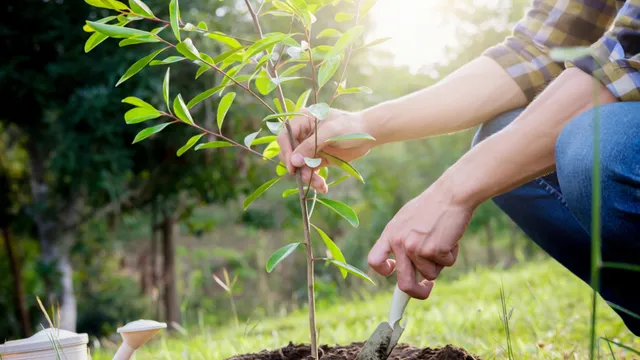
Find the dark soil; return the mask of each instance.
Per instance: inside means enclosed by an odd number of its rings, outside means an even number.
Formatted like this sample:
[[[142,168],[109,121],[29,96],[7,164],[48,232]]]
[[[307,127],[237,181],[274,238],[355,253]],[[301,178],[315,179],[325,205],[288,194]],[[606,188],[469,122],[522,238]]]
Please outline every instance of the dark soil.
[[[440,348],[417,348],[404,344],[398,344],[390,356],[388,360],[480,360],[480,356],[475,356],[460,348],[450,345]],[[310,356],[310,350],[308,345],[295,345],[289,342],[289,345],[280,349],[269,351],[263,351],[257,354],[250,354],[235,356],[226,360],[313,360]],[[321,346],[319,350],[319,355],[321,360],[355,360],[364,343],[359,342],[344,346],[340,346],[330,347],[326,345]]]

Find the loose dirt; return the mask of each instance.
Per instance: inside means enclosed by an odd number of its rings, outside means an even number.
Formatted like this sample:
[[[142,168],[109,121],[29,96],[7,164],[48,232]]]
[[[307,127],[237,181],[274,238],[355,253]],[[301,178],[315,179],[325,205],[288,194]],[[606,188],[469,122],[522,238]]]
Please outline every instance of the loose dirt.
[[[463,349],[450,345],[440,348],[418,348],[404,344],[398,344],[390,356],[388,360],[481,360],[480,356],[475,356]],[[263,351],[257,354],[250,354],[235,356],[227,360],[313,360],[310,356],[310,350],[308,345],[295,345],[289,342],[289,345],[280,349],[269,351]],[[364,343],[359,342],[344,346],[340,346],[330,347],[326,345],[321,346],[319,350],[319,355],[321,360],[355,360]]]

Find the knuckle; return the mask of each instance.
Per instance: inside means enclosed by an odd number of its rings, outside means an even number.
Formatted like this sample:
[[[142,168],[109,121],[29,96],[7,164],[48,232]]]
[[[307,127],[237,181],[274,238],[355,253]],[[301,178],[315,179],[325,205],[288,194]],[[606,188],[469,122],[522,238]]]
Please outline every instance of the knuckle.
[[[412,284],[408,281],[403,279],[399,279],[397,284],[399,289],[408,294],[411,295],[413,288]]]
[[[409,255],[414,256],[418,255],[420,247],[420,243],[419,239],[411,238],[409,238],[404,242],[404,246],[406,251]]]
[[[389,242],[392,248],[397,249],[395,248],[399,248],[403,246],[403,241],[404,239],[402,237],[395,235],[393,236],[392,236]]]

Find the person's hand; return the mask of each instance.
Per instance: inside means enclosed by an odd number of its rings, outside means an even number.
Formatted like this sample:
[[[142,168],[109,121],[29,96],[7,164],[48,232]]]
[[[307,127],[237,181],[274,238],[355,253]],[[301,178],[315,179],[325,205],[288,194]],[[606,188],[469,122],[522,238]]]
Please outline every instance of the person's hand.
[[[458,202],[452,192],[445,187],[435,184],[405,205],[388,224],[370,252],[368,258],[369,265],[381,275],[386,276],[396,272],[398,287],[403,291],[414,298],[425,299],[429,296],[434,285],[433,281],[444,267],[452,266],[455,262],[458,254],[458,242],[467,227],[472,215],[473,207],[469,205]],[[425,279],[420,281],[416,278],[416,269]],[[394,254],[395,259],[390,259],[390,253]]]
[[[296,168],[301,168],[301,174],[304,181],[308,182],[313,172],[317,172],[321,167],[327,165],[327,159],[323,159],[322,163],[319,167],[312,169],[305,164],[304,158],[322,158],[320,150],[346,161],[350,161],[363,156],[375,145],[375,141],[369,140],[355,140],[331,142],[326,141],[337,136],[358,133],[366,133],[366,127],[362,114],[343,111],[336,109],[331,109],[326,119],[318,122],[317,141],[317,148],[314,132],[314,121],[313,117],[297,116],[290,120],[291,131],[294,139],[298,145],[293,149],[285,126],[276,138],[280,148],[279,158],[285,165],[290,173],[295,173]],[[325,180],[319,176],[313,176],[311,187],[322,193],[326,193],[328,189]]]

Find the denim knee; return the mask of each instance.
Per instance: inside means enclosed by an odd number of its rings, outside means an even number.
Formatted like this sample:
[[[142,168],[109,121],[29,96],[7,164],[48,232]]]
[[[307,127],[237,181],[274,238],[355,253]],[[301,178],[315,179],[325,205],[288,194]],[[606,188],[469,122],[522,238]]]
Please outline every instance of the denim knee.
[[[471,147],[473,147],[490,136],[498,132],[504,128],[517,118],[524,108],[517,109],[506,112],[499,115],[495,118],[482,124],[481,124],[472,141]]]
[[[638,159],[640,152],[640,104],[616,103],[601,106],[598,111],[599,118],[601,202],[602,224],[603,238],[608,233],[614,238],[627,237],[619,231],[627,232],[632,231],[620,220],[637,217],[640,204],[640,163]],[[591,109],[577,116],[569,122],[561,132],[557,140],[555,149],[556,169],[561,188],[568,205],[582,224],[589,230],[591,225],[592,181],[593,176],[595,115],[595,110]]]

